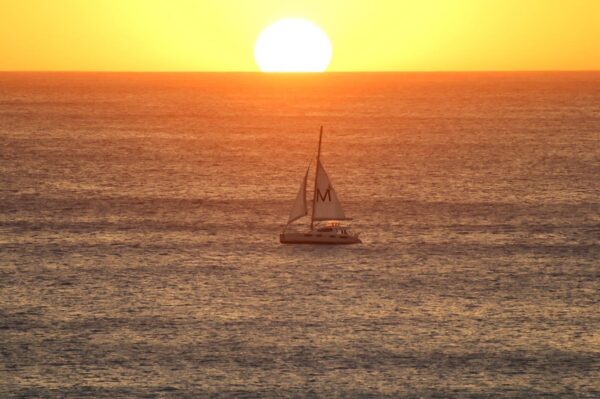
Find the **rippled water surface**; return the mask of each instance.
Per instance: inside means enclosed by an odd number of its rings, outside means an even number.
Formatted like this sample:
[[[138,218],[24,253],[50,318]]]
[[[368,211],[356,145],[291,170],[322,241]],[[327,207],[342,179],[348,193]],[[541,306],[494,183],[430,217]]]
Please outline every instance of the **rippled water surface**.
[[[599,398],[600,389],[600,73],[258,75],[254,74],[28,74],[0,73],[0,397],[425,397],[558,397]],[[278,236],[309,160],[315,152],[319,126],[324,125],[323,161],[364,245],[343,247],[279,245]]]

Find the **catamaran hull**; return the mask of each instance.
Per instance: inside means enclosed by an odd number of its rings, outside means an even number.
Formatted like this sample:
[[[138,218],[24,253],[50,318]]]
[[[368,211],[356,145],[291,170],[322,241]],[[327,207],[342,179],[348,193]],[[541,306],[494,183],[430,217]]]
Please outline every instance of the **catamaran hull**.
[[[279,235],[281,244],[311,244],[334,245],[345,245],[361,243],[363,242],[357,237],[352,235],[332,235],[324,233],[283,233]]]

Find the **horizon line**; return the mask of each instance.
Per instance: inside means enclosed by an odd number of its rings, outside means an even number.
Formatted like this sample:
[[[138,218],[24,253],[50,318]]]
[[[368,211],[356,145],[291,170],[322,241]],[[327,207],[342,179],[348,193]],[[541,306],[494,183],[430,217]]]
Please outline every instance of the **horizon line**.
[[[333,71],[313,72],[277,72],[247,71],[243,70],[237,71],[197,70],[0,70],[0,73],[141,73],[183,73],[202,73],[213,74],[218,73],[229,74],[255,74],[276,75],[299,74],[311,75],[332,74],[363,74],[408,73],[412,74],[419,73],[577,73],[583,73],[600,72],[600,69],[507,69],[505,70],[500,69],[496,70],[372,70],[368,71],[362,70]]]

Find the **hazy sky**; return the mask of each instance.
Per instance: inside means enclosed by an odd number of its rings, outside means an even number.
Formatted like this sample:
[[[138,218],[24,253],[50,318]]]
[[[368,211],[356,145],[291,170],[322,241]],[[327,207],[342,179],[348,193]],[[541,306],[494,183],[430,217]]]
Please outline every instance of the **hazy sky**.
[[[369,71],[384,70],[415,71],[458,70],[600,70],[600,0],[286,0],[0,0],[0,70],[28,70],[257,71],[253,51],[254,43],[262,28],[282,17],[299,17],[311,20],[327,32],[333,44],[333,57],[329,71]]]

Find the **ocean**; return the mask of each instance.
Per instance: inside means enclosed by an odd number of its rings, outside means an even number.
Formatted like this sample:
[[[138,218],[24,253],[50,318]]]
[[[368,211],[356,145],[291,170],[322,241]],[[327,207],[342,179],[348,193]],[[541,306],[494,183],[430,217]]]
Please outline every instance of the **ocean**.
[[[244,73],[0,73],[0,398],[177,398],[181,397],[252,398],[293,397],[364,398],[600,398],[600,72],[558,73],[343,73],[284,75]],[[337,247],[281,245],[278,240],[306,169],[315,153],[320,125],[324,127],[322,161],[363,244]]]

